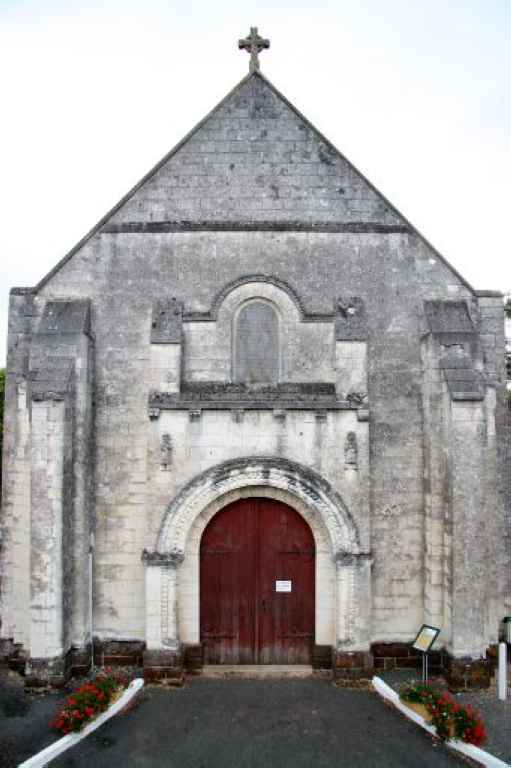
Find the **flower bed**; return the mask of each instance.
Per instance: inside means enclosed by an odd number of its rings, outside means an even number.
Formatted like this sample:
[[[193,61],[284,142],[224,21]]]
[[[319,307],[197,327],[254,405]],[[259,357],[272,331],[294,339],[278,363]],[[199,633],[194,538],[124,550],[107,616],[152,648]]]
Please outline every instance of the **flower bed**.
[[[452,739],[458,739],[475,746],[480,746],[486,739],[486,730],[480,714],[471,707],[459,705],[449,693],[438,690],[429,684],[417,683],[405,686],[400,692],[400,699],[417,711],[418,707],[424,707],[429,716],[425,719],[435,727],[437,736],[442,740]]]
[[[51,727],[64,734],[80,731],[86,725],[102,712],[121,695],[127,684],[127,680],[123,676],[114,674],[106,670],[93,680],[84,684],[72,693],[51,723]]]

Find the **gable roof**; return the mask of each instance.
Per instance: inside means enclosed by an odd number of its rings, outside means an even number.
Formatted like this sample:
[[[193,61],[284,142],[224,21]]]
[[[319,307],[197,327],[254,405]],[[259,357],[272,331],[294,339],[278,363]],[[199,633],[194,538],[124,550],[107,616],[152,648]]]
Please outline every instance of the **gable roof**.
[[[473,290],[468,283],[352,164],[258,71],[250,73],[103,217],[39,283],[34,290],[41,288],[98,232],[177,231],[197,228],[207,230],[266,229],[303,231],[412,232],[419,236],[468,289]]]

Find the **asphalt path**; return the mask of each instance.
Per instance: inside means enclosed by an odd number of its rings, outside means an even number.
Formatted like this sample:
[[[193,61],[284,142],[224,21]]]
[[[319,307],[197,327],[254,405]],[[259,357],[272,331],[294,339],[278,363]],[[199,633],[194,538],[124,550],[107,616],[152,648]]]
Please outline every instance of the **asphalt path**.
[[[166,766],[170,768],[283,768],[379,767],[439,768],[466,765],[395,710],[387,706],[373,691],[338,689],[326,680],[213,680],[194,678],[181,689],[146,688],[136,706],[130,711],[114,718],[89,737],[50,764],[52,768],[98,768]]]

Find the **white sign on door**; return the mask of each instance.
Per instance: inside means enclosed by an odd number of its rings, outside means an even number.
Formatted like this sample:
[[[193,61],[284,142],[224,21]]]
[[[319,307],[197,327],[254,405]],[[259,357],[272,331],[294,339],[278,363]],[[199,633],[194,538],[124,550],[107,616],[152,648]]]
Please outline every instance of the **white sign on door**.
[[[278,580],[275,582],[275,586],[276,592],[291,592],[292,590],[292,581],[290,580]]]

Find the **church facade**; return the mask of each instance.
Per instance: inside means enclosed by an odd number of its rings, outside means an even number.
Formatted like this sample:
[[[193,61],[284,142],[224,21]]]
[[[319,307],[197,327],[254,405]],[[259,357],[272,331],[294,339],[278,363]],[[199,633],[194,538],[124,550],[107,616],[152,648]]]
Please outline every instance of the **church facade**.
[[[34,684],[59,683],[89,664],[92,641],[97,661],[141,661],[148,679],[179,679],[184,669],[199,671],[203,664],[303,664],[330,668],[338,681],[364,680],[381,666],[412,666],[420,660],[409,647],[422,623],[440,628],[435,663],[443,666],[453,685],[489,683],[489,650],[497,642],[500,622],[511,610],[505,471],[509,457],[509,418],[505,406],[504,312],[501,293],[474,290],[414,228],[261,74],[253,48],[251,73],[34,288],[12,289],[10,303],[1,533],[0,652]]]

